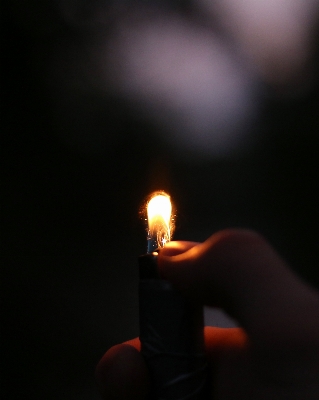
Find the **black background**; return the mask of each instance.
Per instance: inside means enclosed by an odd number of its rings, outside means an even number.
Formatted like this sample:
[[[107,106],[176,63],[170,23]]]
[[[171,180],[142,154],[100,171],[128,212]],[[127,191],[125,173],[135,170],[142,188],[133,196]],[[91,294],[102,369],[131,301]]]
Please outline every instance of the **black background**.
[[[95,37],[83,27],[65,23],[55,2],[14,2],[3,3],[2,133],[3,141],[2,239],[4,259],[2,266],[1,290],[3,314],[1,321],[3,357],[2,363],[5,398],[62,399],[97,399],[93,370],[100,357],[111,345],[138,335],[136,257],[145,251],[145,231],[137,213],[144,197],[152,191],[160,188],[169,191],[175,201],[178,213],[176,239],[203,240],[218,229],[237,226],[256,229],[266,237],[301,276],[315,286],[319,286],[318,251],[318,85],[314,84],[307,94],[292,98],[278,98],[265,90],[264,108],[255,130],[258,140],[256,146],[248,154],[227,160],[187,161],[166,146],[156,135],[156,127],[148,125],[128,110],[121,102],[87,84],[73,87],[69,81],[85,78],[86,72],[74,71],[73,56],[85,59],[87,49]],[[67,72],[63,75],[56,73],[56,65]]]

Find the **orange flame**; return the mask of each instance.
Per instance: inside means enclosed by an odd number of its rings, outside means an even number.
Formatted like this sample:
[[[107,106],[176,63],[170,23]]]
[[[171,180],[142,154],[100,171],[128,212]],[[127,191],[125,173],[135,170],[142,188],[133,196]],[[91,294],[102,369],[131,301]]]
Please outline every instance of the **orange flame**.
[[[172,204],[169,195],[164,192],[156,192],[151,195],[151,198],[147,204],[148,228],[148,239],[156,242],[158,248],[164,247],[166,243],[170,241],[172,234],[174,225],[172,215]]]

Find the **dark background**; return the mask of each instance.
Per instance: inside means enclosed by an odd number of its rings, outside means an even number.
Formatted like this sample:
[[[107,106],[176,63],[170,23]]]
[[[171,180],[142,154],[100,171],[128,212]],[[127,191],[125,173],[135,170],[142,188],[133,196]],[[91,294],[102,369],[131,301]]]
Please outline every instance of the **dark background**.
[[[155,128],[133,114],[122,101],[98,90],[86,82],[87,71],[74,68],[73,57],[86,58],[88,46],[95,41],[90,32],[81,26],[65,23],[55,2],[14,2],[3,3],[2,46],[2,159],[4,163],[2,185],[2,238],[4,261],[2,265],[1,291],[3,315],[1,319],[3,384],[5,399],[98,399],[94,382],[94,368],[102,354],[112,345],[138,335],[137,290],[137,272],[136,259],[146,248],[144,227],[138,216],[139,208],[145,196],[155,189],[165,189],[172,195],[179,213],[175,239],[203,240],[216,230],[228,227],[244,227],[256,229],[265,236],[301,276],[315,286],[319,285],[318,262],[318,92],[316,81],[307,93],[295,97],[277,98],[265,87],[263,111],[254,129],[259,140],[248,154],[227,159],[204,161],[183,159],[158,139]],[[65,71],[65,75],[56,72],[57,67]]]

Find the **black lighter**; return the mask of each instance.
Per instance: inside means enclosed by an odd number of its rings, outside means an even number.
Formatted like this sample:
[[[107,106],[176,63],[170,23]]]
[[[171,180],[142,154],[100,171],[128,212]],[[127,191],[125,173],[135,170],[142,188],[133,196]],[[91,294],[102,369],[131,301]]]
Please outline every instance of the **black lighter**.
[[[149,371],[151,382],[151,399],[172,400],[200,400],[209,398],[209,390],[207,377],[208,369],[207,363],[204,353],[203,316],[203,307],[192,303],[172,287],[171,283],[161,278],[157,266],[157,252],[150,252],[139,257],[139,316],[141,352],[145,359]],[[163,226],[160,222],[160,216],[156,214],[157,226],[162,232],[159,236],[158,231],[154,226],[148,232],[148,250],[149,252],[163,235]],[[170,197],[162,192],[156,196]]]

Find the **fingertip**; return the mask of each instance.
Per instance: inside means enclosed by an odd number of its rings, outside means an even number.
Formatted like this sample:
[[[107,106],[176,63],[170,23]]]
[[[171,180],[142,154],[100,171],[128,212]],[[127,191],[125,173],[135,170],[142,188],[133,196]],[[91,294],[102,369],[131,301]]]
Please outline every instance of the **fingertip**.
[[[96,378],[99,390],[103,398],[104,399],[113,400],[139,400],[146,399],[149,391],[149,385],[148,372],[142,356],[136,348],[129,344],[120,344],[113,347],[107,351],[98,364],[96,370]]]
[[[212,327],[208,326],[204,328],[205,348],[206,354],[209,360],[215,362],[219,360],[224,354],[230,352],[234,352],[242,349],[246,347],[248,343],[248,338],[246,333],[243,329],[238,327],[234,328],[228,328]]]
[[[173,284],[180,285],[180,278],[178,265],[181,260],[185,259],[187,263],[192,257],[187,256],[191,252],[198,247],[199,243],[195,242],[179,241],[168,243],[159,253],[158,259],[158,263],[160,274],[162,278],[170,280]],[[185,262],[182,266],[185,267]]]
[[[160,258],[165,257],[170,257],[178,255],[187,251],[198,244],[197,242],[185,241],[173,241],[168,243],[167,243],[164,248],[160,250],[159,256]]]
[[[141,348],[141,343],[139,337],[136,337],[136,338],[129,340],[123,343],[129,345],[133,347],[140,352]]]

